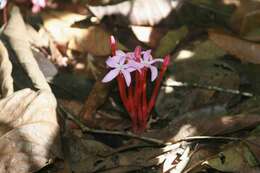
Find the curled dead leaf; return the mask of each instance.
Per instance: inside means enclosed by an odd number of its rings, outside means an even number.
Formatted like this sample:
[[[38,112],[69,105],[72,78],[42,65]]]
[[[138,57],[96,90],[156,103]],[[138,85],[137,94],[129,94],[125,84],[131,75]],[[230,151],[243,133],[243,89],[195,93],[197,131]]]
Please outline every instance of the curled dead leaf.
[[[216,45],[217,45],[224,50],[232,55],[234,55],[234,57],[240,59],[240,60],[256,64],[260,64],[260,44],[255,43],[243,40],[235,37],[223,32],[221,32],[214,30],[210,30],[208,31],[209,37]]]
[[[33,172],[38,170],[47,164],[49,161],[58,157],[62,157],[60,148],[59,133],[59,126],[57,122],[56,107],[56,98],[48,91],[40,91],[36,92],[29,89],[23,89],[15,93],[4,99],[0,100],[0,145],[1,149],[0,162],[0,172],[4,172],[17,173],[17,172],[24,173]]]

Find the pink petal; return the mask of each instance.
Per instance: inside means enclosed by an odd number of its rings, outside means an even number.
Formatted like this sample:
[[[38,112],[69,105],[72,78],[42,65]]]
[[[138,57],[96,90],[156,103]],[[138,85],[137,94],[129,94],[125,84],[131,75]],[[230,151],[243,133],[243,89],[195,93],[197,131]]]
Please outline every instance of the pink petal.
[[[41,11],[41,7],[37,5],[33,5],[32,10],[33,13],[37,13]]]
[[[44,8],[46,5],[46,0],[32,0],[33,5],[36,5],[42,8]]]
[[[119,50],[116,50],[116,56],[126,56],[126,55],[123,51]]]
[[[120,70],[118,69],[114,69],[110,71],[102,80],[102,82],[106,83],[107,82],[111,81],[112,80],[119,74]]]
[[[121,70],[122,73],[125,79],[127,85],[129,88],[131,81],[131,77],[130,72],[129,72],[126,70]]]
[[[130,60],[134,60],[135,58],[134,52],[128,52],[127,54],[126,52],[126,57]]]
[[[0,3],[0,9],[2,9],[6,6],[7,2],[7,0],[1,0]]]
[[[128,67],[132,67],[136,69],[140,69],[144,67],[145,66],[141,63],[136,62],[136,61],[131,60],[127,63]]]
[[[123,65],[125,62],[126,58],[127,57],[124,56],[120,57],[119,62],[120,65]]]
[[[115,68],[118,66],[118,62],[117,58],[119,57],[110,57],[106,60],[106,64],[110,67]]]
[[[154,81],[156,78],[158,74],[158,71],[156,67],[155,66],[151,66],[149,67],[151,71],[151,81]]]
[[[161,59],[157,58],[158,59],[154,59],[149,62],[149,64],[152,64],[158,62],[163,62],[165,60]]]
[[[144,61],[149,61],[153,59],[151,55],[151,50],[148,50],[143,52],[143,57]]]
[[[127,71],[131,73],[132,72],[137,70],[138,69],[131,67],[129,67],[125,69]]]

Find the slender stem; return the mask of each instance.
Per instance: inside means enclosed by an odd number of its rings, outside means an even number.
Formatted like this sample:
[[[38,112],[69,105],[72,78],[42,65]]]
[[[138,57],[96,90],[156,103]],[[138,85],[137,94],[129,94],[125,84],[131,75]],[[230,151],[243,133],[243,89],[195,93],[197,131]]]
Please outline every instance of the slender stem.
[[[8,9],[7,5],[6,5],[3,10],[3,20],[4,24],[7,24],[8,20],[8,15],[7,17],[8,13],[8,11],[7,7]]]
[[[116,47],[116,42],[114,37],[115,36],[111,35],[109,40],[112,54],[114,57],[116,54],[116,49],[117,45]]]
[[[122,74],[119,74],[117,77],[117,81],[119,90],[120,96],[125,108],[126,108],[128,112],[130,112],[128,99],[126,93],[126,87]]]
[[[147,69],[144,69],[143,76],[142,92],[142,112],[143,116],[142,121],[143,121],[142,124],[142,128],[145,129],[146,127],[146,122],[148,118],[147,109],[147,93],[146,91],[147,85],[146,81],[147,83]]]
[[[139,76],[139,79],[137,80],[141,81],[139,83],[137,93],[138,91],[138,103],[139,101],[138,108],[138,123],[139,131],[142,131],[141,127],[142,128],[143,117],[142,110],[142,86],[144,81],[143,80],[143,70],[141,70],[141,72]]]
[[[168,66],[170,57],[167,55],[164,59],[164,61],[161,69],[160,72],[159,76],[156,81],[155,87],[153,91],[153,93],[150,100],[148,108],[148,113],[147,111],[148,115],[149,115],[151,111],[155,104],[157,96],[158,96],[159,89],[161,82],[163,78],[163,76]]]

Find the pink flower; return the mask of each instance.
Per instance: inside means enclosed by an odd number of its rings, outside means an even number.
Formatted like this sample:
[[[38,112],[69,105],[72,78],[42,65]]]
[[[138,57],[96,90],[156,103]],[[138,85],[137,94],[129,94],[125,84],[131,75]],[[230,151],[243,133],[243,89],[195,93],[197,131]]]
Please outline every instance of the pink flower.
[[[7,2],[7,0],[0,0],[0,9],[2,9],[6,6]]]
[[[131,118],[133,131],[137,133],[143,132],[146,128],[148,118],[155,104],[159,89],[161,83],[169,62],[170,57],[168,55],[163,59],[153,59],[151,54],[151,50],[141,51],[141,47],[139,46],[136,47],[134,52],[130,52],[126,53],[122,51],[118,50],[116,52],[116,44],[115,40],[113,36],[111,36],[110,39],[111,48],[113,56],[108,58],[106,62],[108,67],[113,68],[106,75],[101,82],[108,82],[112,80],[117,77],[118,86],[121,99],[125,107]],[[154,89],[149,99],[147,96],[147,85],[148,81],[147,76],[149,75],[148,68],[151,76],[151,81],[155,81]],[[163,62],[158,76],[158,70],[156,66],[153,65],[157,62]],[[131,83],[131,72],[135,72],[132,75],[134,82]],[[126,89],[126,85],[128,86]]]
[[[31,0],[32,4],[33,4],[32,11],[34,13],[36,13],[40,11],[41,9],[46,7],[46,4],[47,0]]]
[[[102,82],[108,82],[112,80],[121,73],[123,74],[125,81],[128,87],[129,86],[130,86],[131,81],[131,77],[130,73],[136,70],[136,69],[128,64],[126,64],[126,57],[124,52],[122,51],[116,51],[116,55],[107,59],[106,64],[110,67],[114,69],[110,70],[108,74],[103,78]]]
[[[154,81],[158,75],[158,71],[157,67],[152,65],[153,64],[157,62],[163,62],[163,59],[153,59],[153,58],[151,54],[151,50],[146,50],[148,51],[143,51],[142,54],[143,54],[143,58],[141,58],[141,62],[139,63],[143,64],[143,66],[150,69],[151,71],[151,81]]]

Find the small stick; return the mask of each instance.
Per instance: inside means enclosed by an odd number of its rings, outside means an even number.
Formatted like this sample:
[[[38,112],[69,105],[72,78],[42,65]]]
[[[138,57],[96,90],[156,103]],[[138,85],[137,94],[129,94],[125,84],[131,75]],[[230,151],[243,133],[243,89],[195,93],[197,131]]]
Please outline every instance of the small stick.
[[[242,139],[240,138],[231,137],[219,136],[196,136],[186,137],[176,141],[172,142],[167,142],[153,138],[146,137],[138,135],[135,134],[131,132],[111,131],[106,130],[92,129],[88,127],[82,122],[74,115],[68,111],[61,105],[59,103],[58,107],[62,114],[66,116],[66,118],[70,119],[71,120],[80,127],[83,133],[93,133],[100,134],[117,135],[122,136],[129,137],[145,141],[151,143],[161,146],[165,146],[174,144],[179,143],[184,141],[189,142],[201,140],[219,140],[238,141],[242,141]]]
[[[88,127],[82,122],[74,115],[68,111],[61,105],[59,104],[58,108],[66,117],[67,118],[71,120],[77,125],[79,126],[83,133],[89,133],[102,134],[117,135],[122,136],[129,137],[145,141],[151,143],[161,146],[163,146],[168,145],[168,144],[161,140],[156,139],[142,136],[134,134],[135,133],[130,132],[112,131],[102,130],[96,129],[92,129]]]
[[[214,86],[207,86],[195,83],[191,83],[175,81],[171,84],[165,84],[162,86],[167,87],[195,87],[209,90],[213,90],[215,91],[228,93],[237,95],[241,95],[247,97],[253,97],[255,96],[251,93],[247,92],[242,92],[238,90],[229,89],[225,89],[220,87]]]

